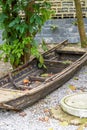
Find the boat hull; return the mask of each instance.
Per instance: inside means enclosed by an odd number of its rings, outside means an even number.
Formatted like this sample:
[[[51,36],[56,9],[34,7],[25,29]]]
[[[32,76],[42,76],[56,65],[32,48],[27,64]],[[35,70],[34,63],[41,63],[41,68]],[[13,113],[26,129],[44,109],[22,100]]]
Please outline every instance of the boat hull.
[[[45,76],[45,79],[39,77],[38,80],[41,82],[38,86],[30,90],[17,90],[13,89],[5,88],[6,87],[6,83],[4,88],[2,88],[0,89],[4,92],[5,91],[8,93],[10,90],[13,95],[14,92],[14,97],[9,97],[9,99],[8,100],[4,99],[5,100],[0,101],[0,108],[10,109],[15,110],[20,110],[32,105],[33,104],[40,99],[44,98],[47,95],[55,90],[61,86],[73,76],[87,61],[87,53],[85,52],[71,52],[72,56],[75,54],[78,58],[73,62],[67,66],[65,63],[57,61],[50,59],[50,62],[49,59],[49,53],[51,52],[51,55],[54,50],[54,49],[55,48],[51,49],[51,51],[47,52],[44,54],[43,54],[46,59],[45,60],[46,64],[50,63],[49,66],[50,66],[50,70],[53,69],[54,69],[52,72],[54,72],[53,75],[47,78]],[[63,67],[61,68],[64,70],[59,69],[58,71],[57,65],[59,65]],[[55,73],[54,68],[52,68],[53,66],[54,64],[56,67],[56,69],[57,73]],[[65,65],[65,69],[64,67],[63,69],[64,66],[62,66],[62,64]],[[59,53],[59,57],[61,55],[63,55]],[[35,80],[35,77],[32,78]],[[64,54],[66,53],[68,52],[64,52]],[[40,70],[41,71],[40,69],[38,72],[38,74]],[[37,79],[36,79],[35,84],[37,80]],[[17,71],[16,69],[15,73]],[[48,69],[47,72],[49,72]],[[3,77],[6,78],[6,77],[7,76]],[[1,82],[3,78],[0,81]],[[9,84],[12,85],[12,84],[13,83]],[[67,56],[66,54],[65,57]],[[26,65],[25,68],[27,67]],[[22,79],[23,81],[23,76]],[[57,49],[56,51],[58,51]],[[69,52],[68,53],[69,55]],[[21,69],[22,71],[22,68]],[[21,81],[21,78],[20,79]],[[4,94],[5,96],[5,93]]]

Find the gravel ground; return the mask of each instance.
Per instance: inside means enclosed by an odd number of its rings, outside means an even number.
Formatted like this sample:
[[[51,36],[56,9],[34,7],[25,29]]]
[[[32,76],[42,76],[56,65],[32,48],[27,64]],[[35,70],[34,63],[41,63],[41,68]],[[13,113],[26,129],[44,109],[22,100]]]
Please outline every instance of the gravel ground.
[[[60,104],[59,103],[61,99],[62,98],[66,95],[68,94],[80,92],[79,88],[83,88],[86,89],[87,85],[87,66],[85,66],[76,74],[75,74],[73,78],[63,85],[63,86],[52,93],[45,98],[41,100],[32,106],[26,109],[21,113],[11,112],[13,111],[0,110],[0,130],[78,130],[78,126],[71,125],[65,126],[61,126],[59,121],[54,119],[50,117],[49,116],[49,112],[47,110],[53,107],[55,107]],[[77,89],[78,90],[72,91],[69,87],[69,85],[74,85]],[[75,80],[75,77],[78,77],[78,80]],[[87,130],[87,128],[84,128],[84,130]],[[44,119],[45,117],[45,121]]]

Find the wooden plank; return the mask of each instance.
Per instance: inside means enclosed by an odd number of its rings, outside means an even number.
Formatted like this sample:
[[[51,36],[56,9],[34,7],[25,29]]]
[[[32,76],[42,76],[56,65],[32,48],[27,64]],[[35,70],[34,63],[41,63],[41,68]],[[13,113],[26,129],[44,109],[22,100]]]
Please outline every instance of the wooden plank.
[[[28,76],[29,80],[33,81],[37,81],[44,82],[45,80],[45,79],[38,76],[39,77],[32,76]]]
[[[67,50],[66,48],[60,49],[56,49],[55,51],[56,53],[60,53],[64,54],[62,53],[69,54],[79,54],[77,55],[83,54],[87,51],[84,50],[75,48],[73,50],[72,46],[71,49],[69,46]]]
[[[16,90],[8,89],[0,88],[0,103],[8,102],[12,100],[14,100],[22,96],[27,95],[25,94],[29,91],[24,91]]]
[[[70,64],[72,63],[70,62],[68,62],[65,64],[64,61],[51,60],[44,60],[45,64],[53,64],[55,68],[56,63],[57,64],[60,65],[64,64],[62,65]]]
[[[62,48],[68,44],[68,40],[64,40],[63,42],[59,43],[54,47],[49,50],[43,54],[43,56],[50,53],[51,52],[55,51],[54,50],[58,48]]]

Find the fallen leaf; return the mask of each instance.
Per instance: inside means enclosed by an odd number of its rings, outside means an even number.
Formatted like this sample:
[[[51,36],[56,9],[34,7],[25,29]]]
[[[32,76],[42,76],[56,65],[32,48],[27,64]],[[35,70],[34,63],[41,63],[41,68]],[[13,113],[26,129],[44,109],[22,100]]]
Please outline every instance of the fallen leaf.
[[[64,121],[59,123],[61,124],[59,125],[64,126],[68,126],[69,125],[67,121]]]
[[[23,117],[27,115],[24,111],[23,111],[18,114]]]
[[[50,74],[46,73],[43,74],[41,74],[41,77],[47,77],[52,76],[51,72]]]
[[[50,73],[47,75],[51,76],[54,74]]]
[[[48,113],[49,111],[49,109],[46,109],[45,108],[44,113]]]
[[[67,64],[71,64],[73,62],[69,60],[67,60],[62,62],[62,63],[66,65]]]
[[[48,128],[48,130],[53,130],[53,128]]]
[[[84,124],[82,125],[80,125],[77,130],[83,130],[84,128]]]
[[[74,80],[79,80],[79,78],[78,77],[74,77]]]
[[[48,122],[49,120],[50,119],[46,116],[47,117],[41,117],[40,116],[39,121],[45,122]]]
[[[40,83],[40,81],[35,81],[36,84]]]
[[[85,127],[87,127],[87,122],[85,122]]]
[[[25,84],[29,83],[30,81],[28,79],[24,79],[23,82]]]
[[[45,120],[47,123],[49,120],[49,119],[46,115]]]
[[[76,87],[72,85],[69,85],[69,87],[72,91],[76,90]]]

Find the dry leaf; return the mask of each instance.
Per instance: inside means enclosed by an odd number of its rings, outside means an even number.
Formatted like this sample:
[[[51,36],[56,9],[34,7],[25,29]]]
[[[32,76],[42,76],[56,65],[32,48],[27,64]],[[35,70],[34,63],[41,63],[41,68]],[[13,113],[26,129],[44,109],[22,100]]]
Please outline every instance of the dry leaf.
[[[23,111],[18,114],[23,117],[27,115],[24,111]]]
[[[76,87],[72,85],[69,85],[69,87],[72,91],[76,90]]]
[[[49,120],[49,119],[46,115],[45,120],[47,123]]]
[[[48,130],[53,130],[53,128],[48,128]]]
[[[25,84],[29,83],[30,81],[28,79],[24,79],[23,82]]]
[[[49,120],[50,119],[46,116],[47,117],[43,117],[41,118],[40,116],[39,120],[43,122],[48,122]]]
[[[74,80],[79,80],[79,78],[78,77],[74,77]]]
[[[40,83],[40,81],[35,81],[36,84]]]
[[[84,124],[82,126],[81,124],[77,130],[84,130]]]
[[[87,122],[85,122],[85,127],[87,127]]]
[[[61,124],[59,125],[64,126],[68,126],[69,125],[67,121],[64,121],[59,123]]]
[[[48,113],[49,111],[49,109],[46,109],[45,108],[44,113]]]

